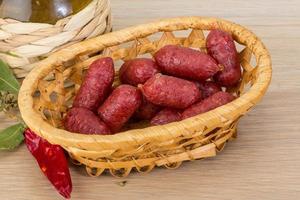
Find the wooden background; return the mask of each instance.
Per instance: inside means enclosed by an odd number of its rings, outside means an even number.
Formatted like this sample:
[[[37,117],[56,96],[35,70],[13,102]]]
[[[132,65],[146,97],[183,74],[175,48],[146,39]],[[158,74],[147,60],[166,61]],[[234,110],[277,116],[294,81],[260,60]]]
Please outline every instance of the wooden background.
[[[293,200],[300,199],[300,79],[300,0],[254,0],[250,1],[226,0],[170,0],[166,1],[156,0],[112,0],[113,18],[114,29],[117,30],[132,25],[148,22],[158,18],[187,15],[216,16],[231,20],[246,26],[255,32],[265,43],[272,55],[274,73],[273,80],[268,92],[261,103],[252,111],[242,119],[238,128],[239,138],[228,144],[223,152],[216,157],[200,161],[186,162],[178,170],[155,169],[151,174],[131,174],[127,179],[127,183],[123,188],[117,183],[122,180],[106,175],[96,178],[87,177],[83,168],[71,166],[71,171],[74,185],[72,199],[103,199],[107,200],[132,199],[160,199],[164,200],[185,199],[241,200],[246,199],[286,199]],[[23,145],[13,152],[0,152],[0,200],[23,200],[27,199],[36,200],[46,200],[61,199],[41,173],[32,157]],[[0,128],[6,127],[10,123],[0,116]]]

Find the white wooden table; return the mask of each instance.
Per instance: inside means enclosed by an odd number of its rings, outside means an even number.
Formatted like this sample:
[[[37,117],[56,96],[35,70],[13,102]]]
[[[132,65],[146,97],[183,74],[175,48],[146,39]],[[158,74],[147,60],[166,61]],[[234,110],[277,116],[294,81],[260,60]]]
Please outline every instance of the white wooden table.
[[[103,199],[107,200],[132,199],[160,199],[164,200],[187,199],[241,200],[246,199],[286,199],[293,200],[300,199],[300,63],[300,0],[257,0],[249,1],[227,0],[170,0],[166,1],[154,0],[112,0],[114,30],[160,18],[187,15],[212,16],[221,17],[245,25],[262,38],[272,55],[274,72],[271,86],[263,100],[257,107],[241,120],[238,130],[239,135],[238,139],[228,144],[223,152],[216,157],[200,161],[186,162],[178,170],[155,169],[152,173],[143,175],[135,173],[126,178],[127,184],[122,188],[118,183],[122,180],[106,175],[96,178],[91,178],[86,175],[83,168],[71,166],[71,172],[74,186],[72,195],[73,199]],[[23,200],[27,199],[36,200],[46,200],[61,199],[41,173],[32,157],[23,145],[13,152],[0,152],[0,200]],[[10,123],[0,116],[0,128],[6,127]]]

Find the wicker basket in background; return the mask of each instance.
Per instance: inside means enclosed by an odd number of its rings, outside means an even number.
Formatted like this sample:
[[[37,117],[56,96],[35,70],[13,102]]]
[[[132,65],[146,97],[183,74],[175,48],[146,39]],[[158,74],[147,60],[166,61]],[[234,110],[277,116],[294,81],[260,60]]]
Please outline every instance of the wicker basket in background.
[[[39,135],[54,144],[59,144],[67,151],[73,159],[85,165],[88,173],[93,176],[98,176],[107,169],[113,176],[127,176],[133,168],[140,172],[147,172],[152,170],[154,166],[164,166],[168,168],[177,168],[183,161],[215,156],[218,151],[222,150],[226,142],[235,136],[238,120],[261,99],[267,89],[270,82],[272,73],[270,56],[262,42],[252,32],[241,26],[221,19],[198,17],[184,17],[163,20],[110,33],[88,40],[79,43],[63,49],[37,64],[33,70],[24,81],[19,94],[19,105],[22,116],[27,125]],[[61,120],[69,108],[83,78],[82,74],[94,60],[106,56],[111,56],[120,65],[118,61],[130,59],[140,56],[148,56],[155,53],[158,49],[167,44],[178,44],[199,49],[205,51],[205,35],[209,29],[219,29],[224,30],[232,34],[235,41],[240,44],[240,59],[243,70],[243,78],[239,85],[229,91],[240,97],[232,102],[211,111],[185,120],[164,125],[144,128],[137,128],[113,135],[86,135],[73,133],[63,130]],[[115,85],[119,82],[116,77]]]
[[[32,23],[22,22],[11,19],[0,19],[0,58],[9,64],[18,78],[21,78],[25,76],[30,72],[34,65],[33,64],[48,56],[49,54],[76,42],[83,40],[87,38],[91,38],[111,31],[111,17],[110,0],[93,0],[90,4],[78,13],[60,20],[54,25],[43,23]]]

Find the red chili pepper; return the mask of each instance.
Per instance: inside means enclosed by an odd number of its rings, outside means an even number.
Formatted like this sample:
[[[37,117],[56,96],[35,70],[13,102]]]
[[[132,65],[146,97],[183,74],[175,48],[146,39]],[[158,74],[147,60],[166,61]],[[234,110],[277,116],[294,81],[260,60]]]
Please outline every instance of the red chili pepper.
[[[29,129],[24,131],[25,138],[25,142],[28,149],[36,159],[41,169],[46,176],[49,180],[54,186],[61,195],[68,199],[71,197],[72,183],[69,170],[68,165],[63,149],[59,146],[50,144],[49,142],[35,134],[34,132]]]

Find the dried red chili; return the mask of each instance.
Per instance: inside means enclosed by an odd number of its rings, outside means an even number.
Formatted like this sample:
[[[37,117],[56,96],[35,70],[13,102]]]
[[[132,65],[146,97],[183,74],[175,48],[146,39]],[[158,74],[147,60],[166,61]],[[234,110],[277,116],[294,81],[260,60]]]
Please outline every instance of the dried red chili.
[[[69,200],[72,189],[72,183],[69,170],[68,165],[63,149],[59,146],[50,144],[49,142],[35,134],[34,132],[29,129],[24,131],[25,138],[25,142],[28,149],[36,159],[41,169],[46,176],[49,180],[54,186],[61,195]]]

